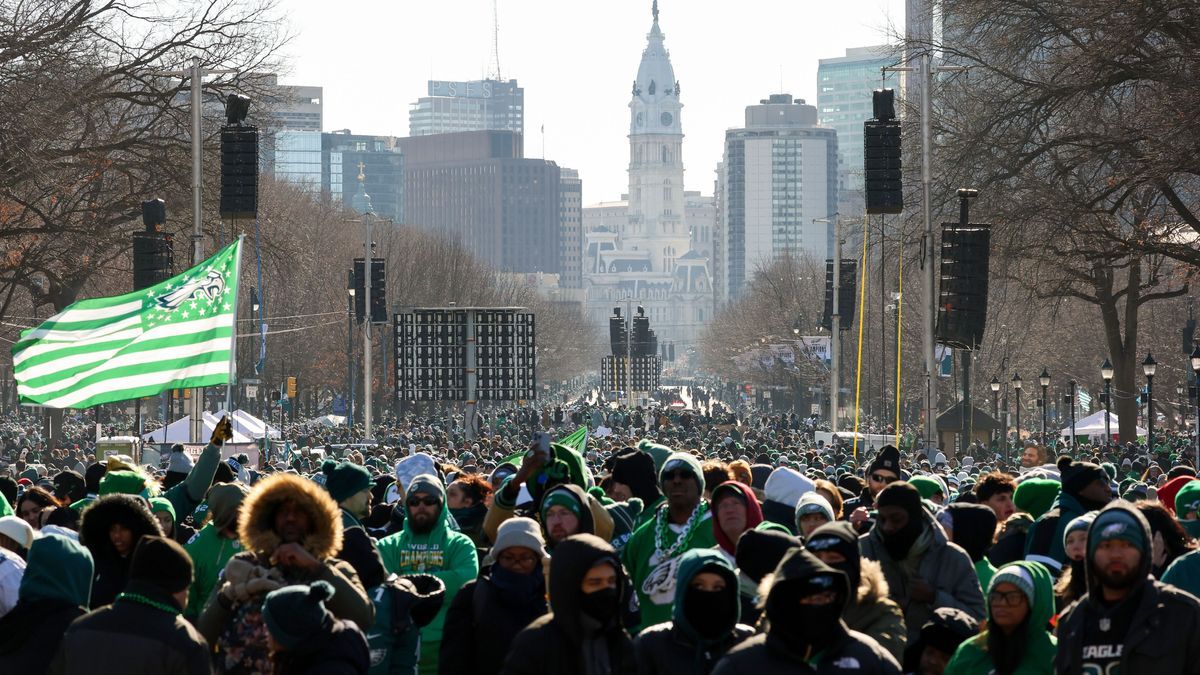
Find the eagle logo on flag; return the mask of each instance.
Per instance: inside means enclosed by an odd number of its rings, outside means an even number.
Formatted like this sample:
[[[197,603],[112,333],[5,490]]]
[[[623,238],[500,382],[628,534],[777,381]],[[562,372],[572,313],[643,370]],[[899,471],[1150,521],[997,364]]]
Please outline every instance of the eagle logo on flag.
[[[178,288],[157,297],[155,301],[158,306],[166,310],[174,310],[191,298],[215,300],[223,294],[225,289],[225,280],[223,274],[215,270],[210,270],[205,277],[191,279]]]

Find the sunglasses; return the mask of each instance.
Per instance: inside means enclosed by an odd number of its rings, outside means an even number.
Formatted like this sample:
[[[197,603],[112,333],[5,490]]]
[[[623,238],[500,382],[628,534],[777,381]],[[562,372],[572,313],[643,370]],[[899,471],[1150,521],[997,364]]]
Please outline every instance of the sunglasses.
[[[414,498],[406,501],[407,506],[411,507],[420,506],[429,506],[434,507],[439,505],[439,501],[434,498]]]
[[[678,479],[683,480],[689,479],[693,477],[692,473],[685,469],[677,469],[665,472],[662,475],[662,481],[674,480]]]
[[[870,477],[873,481],[881,483],[889,484],[898,480],[898,478],[896,477],[874,473]]]

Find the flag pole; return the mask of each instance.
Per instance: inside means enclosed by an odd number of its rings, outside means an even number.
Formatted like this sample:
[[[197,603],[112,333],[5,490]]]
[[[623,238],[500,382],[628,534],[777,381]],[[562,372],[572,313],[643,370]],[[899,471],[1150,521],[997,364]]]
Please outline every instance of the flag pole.
[[[226,387],[226,394],[225,407],[231,418],[233,414],[232,407],[232,389],[237,379],[237,346],[239,307],[241,259],[245,234],[239,234],[237,247],[235,256],[234,271],[237,287],[233,295],[233,303],[231,341],[229,368],[229,380]]]

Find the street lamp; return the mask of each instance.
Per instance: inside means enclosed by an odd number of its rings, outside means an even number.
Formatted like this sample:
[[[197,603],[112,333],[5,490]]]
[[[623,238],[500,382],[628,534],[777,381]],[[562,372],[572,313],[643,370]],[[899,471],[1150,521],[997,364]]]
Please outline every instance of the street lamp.
[[[354,352],[353,345],[353,322],[355,303],[355,278],[353,270],[348,270],[348,281],[347,286],[348,300],[347,323],[347,369],[346,402],[347,425],[352,429],[354,424],[354,379],[353,356]]]
[[[1074,450],[1076,442],[1076,415],[1075,410],[1077,382],[1073,379],[1069,381],[1070,395],[1071,434],[1070,447]]]
[[[1114,368],[1109,359],[1107,357],[1101,366],[1101,370],[1102,378],[1105,383],[1105,421],[1106,445],[1111,445],[1112,441],[1111,436],[1111,383],[1114,376]]]
[[[1200,467],[1200,344],[1196,344],[1190,357],[1190,363],[1193,371],[1196,395],[1196,424],[1195,428],[1196,444],[1196,466]]]
[[[801,331],[801,323],[800,319],[796,319],[792,327],[792,331],[794,335],[799,335]]]
[[[1153,425],[1154,417],[1152,381],[1156,371],[1157,364],[1150,352],[1142,364],[1143,372],[1147,381],[1147,427],[1148,431],[1147,442],[1147,449],[1152,454],[1154,447],[1153,442]]]
[[[990,389],[992,393],[993,403],[993,410],[994,416],[997,422],[1000,422],[999,407],[999,401],[998,397],[1001,386],[1002,385],[995,374],[989,384]]]
[[[1039,381],[1042,391],[1042,396],[1039,404],[1041,408],[1042,426],[1042,443],[1048,443],[1047,426],[1047,402],[1048,388],[1051,382],[1051,376],[1045,367],[1039,377]]]
[[[1021,412],[1020,397],[1022,386],[1022,381],[1018,373],[1015,373],[1011,381],[1016,394],[1015,398],[1016,408],[1016,447],[1021,447]]]

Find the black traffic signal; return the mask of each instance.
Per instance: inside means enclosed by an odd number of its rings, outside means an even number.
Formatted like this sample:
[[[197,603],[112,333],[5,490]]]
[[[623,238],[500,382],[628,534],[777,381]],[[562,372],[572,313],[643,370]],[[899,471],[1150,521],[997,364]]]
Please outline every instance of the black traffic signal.
[[[220,214],[223,219],[256,219],[257,212],[258,144],[259,146],[258,129],[252,126],[224,126],[221,132],[221,175]]]
[[[849,330],[853,322],[856,310],[857,290],[857,259],[842,259],[840,270],[841,281],[839,291],[839,327],[843,330]],[[823,316],[821,325],[827,330],[831,330],[833,303],[833,263],[832,259],[826,259],[826,268],[825,296]]]
[[[901,149],[901,123],[894,118],[894,92],[890,88],[874,91],[874,111],[877,118],[864,122],[864,169],[866,208],[867,214],[900,214],[903,210],[902,162]]]

